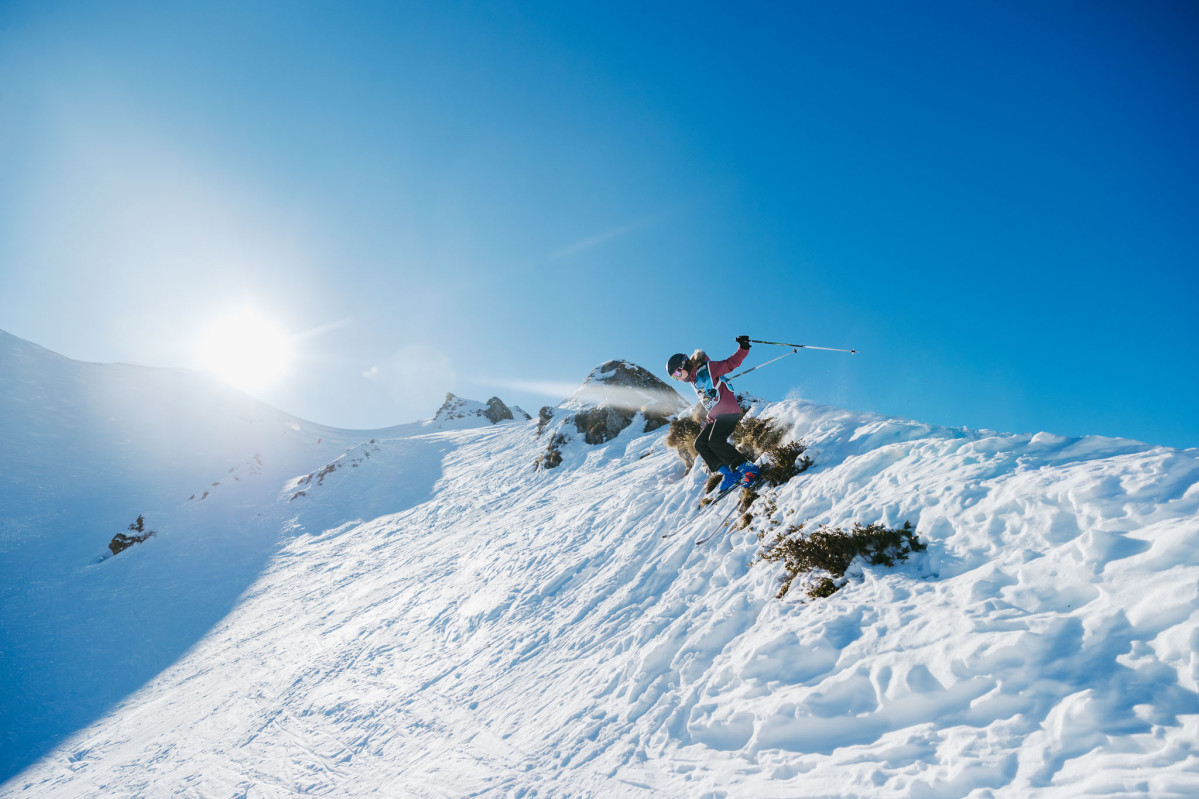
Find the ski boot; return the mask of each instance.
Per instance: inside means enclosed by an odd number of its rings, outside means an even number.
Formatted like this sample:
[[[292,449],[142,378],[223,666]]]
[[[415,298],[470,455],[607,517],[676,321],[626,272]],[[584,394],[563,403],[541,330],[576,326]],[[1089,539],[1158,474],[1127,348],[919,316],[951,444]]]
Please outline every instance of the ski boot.
[[[721,492],[725,492],[735,487],[742,482],[741,476],[730,467],[726,465],[723,465],[718,468],[718,472],[723,478],[718,490]]]
[[[737,476],[740,483],[745,486],[749,486],[757,482],[760,476],[760,468],[752,462],[748,461],[736,470]]]

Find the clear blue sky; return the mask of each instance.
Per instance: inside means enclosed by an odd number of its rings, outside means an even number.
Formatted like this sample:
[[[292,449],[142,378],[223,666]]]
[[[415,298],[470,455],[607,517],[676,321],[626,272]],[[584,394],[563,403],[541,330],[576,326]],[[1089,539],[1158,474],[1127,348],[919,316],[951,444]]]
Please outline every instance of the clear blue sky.
[[[718,358],[733,352],[735,335],[859,349],[857,356],[805,351],[747,377],[738,387],[772,399],[792,396],[940,424],[1021,432],[1122,435],[1175,446],[1199,446],[1199,5],[1192,2],[397,3],[285,2],[7,2],[0,4],[0,328],[77,359],[191,367],[202,330],[226,310],[247,302],[297,336],[294,368],[260,396],[287,411],[331,426],[376,427],[430,416],[447,391],[482,400],[495,393],[532,411],[558,401],[600,361],[621,356],[660,371],[670,353],[701,346]],[[777,354],[757,346],[747,366]]]

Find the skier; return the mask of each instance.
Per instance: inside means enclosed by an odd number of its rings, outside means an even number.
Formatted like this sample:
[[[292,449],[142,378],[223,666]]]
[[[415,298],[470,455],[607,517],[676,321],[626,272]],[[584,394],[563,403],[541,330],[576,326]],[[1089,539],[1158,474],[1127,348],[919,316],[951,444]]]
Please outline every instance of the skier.
[[[680,352],[672,356],[667,361],[667,372],[675,380],[691,383],[707,413],[705,422],[694,443],[696,449],[711,473],[719,473],[722,477],[720,491],[729,490],[739,484],[750,485],[759,478],[760,469],[727,440],[740,420],[741,409],[731,388],[723,378],[739,366],[748,354],[750,347],[748,336],[737,336],[738,351],[725,360],[713,361],[701,350],[696,350],[689,358]]]

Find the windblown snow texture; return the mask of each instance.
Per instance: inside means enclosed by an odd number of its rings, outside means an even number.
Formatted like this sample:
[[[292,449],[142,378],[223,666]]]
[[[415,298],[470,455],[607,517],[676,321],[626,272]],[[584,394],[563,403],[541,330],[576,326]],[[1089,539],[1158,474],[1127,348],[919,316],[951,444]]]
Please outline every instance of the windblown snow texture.
[[[517,419],[443,431],[424,423],[368,433],[321,428],[216,389],[186,373],[78,364],[0,334],[0,503],[1,796],[533,796],[660,797],[1196,795],[1199,787],[1199,454],[1121,440],[949,429],[790,401],[757,408],[805,441],[816,465],[767,497],[785,524],[913,523],[930,549],[895,568],[857,567],[848,586],[825,600],[774,599],[781,574],[770,564],[749,565],[759,545],[754,529],[729,531],[706,547],[693,547],[702,474],[685,472],[659,431],[633,424],[602,445],[569,440],[558,469],[536,471],[537,424]],[[158,535],[108,559],[105,544],[140,514]]]

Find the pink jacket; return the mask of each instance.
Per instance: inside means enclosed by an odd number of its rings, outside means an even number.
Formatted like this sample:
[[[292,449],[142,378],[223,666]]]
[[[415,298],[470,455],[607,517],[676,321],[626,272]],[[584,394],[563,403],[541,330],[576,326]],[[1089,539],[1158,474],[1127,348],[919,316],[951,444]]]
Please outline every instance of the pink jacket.
[[[688,378],[707,411],[707,421],[711,422],[718,416],[731,413],[740,413],[741,409],[732,390],[721,378],[740,366],[750,350],[741,348],[726,360],[715,361],[710,360]]]

